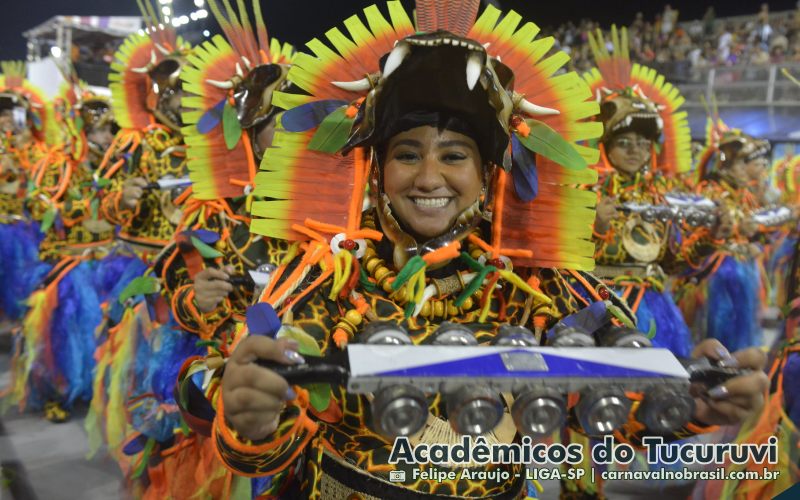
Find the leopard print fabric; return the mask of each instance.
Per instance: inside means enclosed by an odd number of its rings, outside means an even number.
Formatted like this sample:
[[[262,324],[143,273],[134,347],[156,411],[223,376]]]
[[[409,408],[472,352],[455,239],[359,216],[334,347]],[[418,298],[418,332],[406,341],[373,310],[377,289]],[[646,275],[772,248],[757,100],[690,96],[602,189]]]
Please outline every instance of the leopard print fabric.
[[[185,154],[171,146],[169,141],[176,142],[177,138],[162,129],[155,129],[146,132],[139,148],[126,158],[126,165],[114,174],[107,192],[102,201],[102,210],[106,219],[120,226],[119,238],[131,242],[156,247],[163,247],[171,240],[181,216],[179,209],[174,203],[175,198],[181,194],[177,191],[145,190],[135,211],[124,209],[120,204],[123,183],[128,179],[136,177],[143,177],[149,182],[154,182],[166,176],[180,178],[188,175]]]
[[[34,219],[41,222],[47,211],[53,208],[57,210],[55,221],[46,233],[40,248],[40,257],[44,260],[57,260],[63,257],[66,251],[80,251],[110,243],[113,238],[113,226],[102,219],[99,213],[99,202],[95,200],[96,192],[92,177],[92,172],[88,164],[75,162],[62,155],[53,155],[54,161],[38,166],[44,170],[36,175],[37,182],[28,202],[28,208]],[[56,195],[60,189],[64,194],[51,202],[44,202],[40,195],[49,196]],[[66,178],[67,167],[72,171]],[[64,182],[69,183],[65,188],[61,187]]]
[[[162,285],[162,294],[172,305],[173,313],[183,328],[206,338],[219,338],[224,333],[233,332],[237,318],[242,319],[247,307],[254,301],[254,290],[252,286],[245,285],[237,287],[223,303],[213,311],[204,314],[198,312],[193,297],[193,281],[185,259],[187,252],[196,255],[200,255],[193,247],[186,249],[173,242],[164,251],[154,265],[155,274],[160,277]],[[221,237],[212,247],[223,256],[215,258],[202,258],[202,268],[232,266],[236,269],[235,276],[242,276],[264,264],[278,266],[289,250],[289,242],[270,239],[251,234],[246,223],[241,222],[237,224],[216,212],[191,225],[191,230],[205,230],[217,233]],[[205,210],[204,206],[197,210]]]

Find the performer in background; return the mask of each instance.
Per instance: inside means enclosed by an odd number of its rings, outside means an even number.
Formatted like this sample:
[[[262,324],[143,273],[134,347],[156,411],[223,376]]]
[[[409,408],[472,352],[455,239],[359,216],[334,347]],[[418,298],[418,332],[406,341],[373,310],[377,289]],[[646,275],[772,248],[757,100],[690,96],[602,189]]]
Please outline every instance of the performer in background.
[[[219,351],[219,346],[241,332],[246,308],[256,299],[264,280],[288,252],[288,243],[250,233],[248,216],[257,166],[271,141],[277,109],[271,105],[273,91],[287,86],[286,76],[294,48],[268,38],[259,2],[253,2],[254,27],[246,9],[221,11],[217,2],[210,0],[209,7],[225,33],[198,46],[180,75],[187,93],[182,117],[187,166],[193,191],[182,207],[182,218],[173,237],[149,270],[150,279],[158,282],[158,293],[170,306],[170,320],[136,341],[127,395],[131,403],[126,409],[129,426],[124,452],[133,465],[131,492],[144,498],[188,497],[194,494],[219,498],[230,492],[231,474],[217,457],[208,432],[189,432],[175,403],[174,385],[179,369],[186,360]],[[251,270],[260,283],[259,287],[251,276]]]
[[[479,469],[511,472],[508,481],[418,481],[411,486],[388,483],[390,440],[369,426],[368,399],[328,385],[290,387],[279,375],[252,363],[259,358],[290,364],[361,341],[384,320],[405,326],[414,344],[433,344],[435,331],[445,320],[468,326],[480,344],[491,341],[504,324],[527,325],[540,334],[555,322],[592,302],[572,290],[559,269],[591,270],[593,247],[585,220],[593,218],[594,194],[570,186],[593,183],[597,176],[586,164],[597,162],[597,152],[575,143],[600,136],[599,123],[580,123],[599,111],[585,84],[574,72],[552,77],[567,57],[530,57],[547,52],[547,40],[534,39],[539,29],[510,12],[498,26],[501,12],[490,6],[476,22],[478,1],[437,18],[435,2],[418,2],[416,29],[398,2],[389,2],[390,24],[375,6],[365,9],[366,25],[355,15],[346,22],[353,41],[334,29],[328,36],[338,54],[316,39],[310,43],[316,56],[297,56],[287,77],[309,95],[276,93],[272,103],[286,109],[256,178],[255,194],[269,199],[253,203],[251,230],[257,234],[300,242],[298,255],[277,269],[259,301],[247,313],[248,332],[219,345],[226,366],[214,355],[186,366],[178,389],[184,410],[209,425],[221,459],[236,473],[236,486],[253,495],[316,498],[523,498],[537,494],[520,473],[522,465],[492,464]],[[697,420],[680,433],[702,432],[707,423],[732,422],[760,408],[765,379],[758,372],[735,381],[736,401],[699,401]],[[443,403],[438,396],[429,401],[430,415],[419,438],[420,442],[454,443],[461,439],[443,412]],[[489,443],[517,440],[516,430],[503,424],[485,437]],[[760,368],[764,357],[753,351],[738,354],[742,365]],[[645,430],[633,420],[620,436],[636,442]],[[366,186],[374,208],[362,213]],[[711,354],[719,344],[709,342],[698,353]]]
[[[691,141],[687,115],[679,109],[684,100],[678,90],[652,69],[629,62],[626,28],[618,32],[615,26],[611,30],[614,49],[610,55],[601,32],[587,34],[598,68],[583,76],[600,101],[600,117],[605,130],[600,140],[601,160],[598,167],[602,175],[596,189],[600,195],[594,227],[597,267],[594,272],[626,300],[637,316],[639,329],[648,334],[656,345],[670,348],[675,354],[685,357],[691,353],[693,344],[690,332],[668,288],[669,276],[681,273],[685,267],[703,258],[712,248],[709,242],[725,229],[722,224],[692,226],[685,220],[671,218],[647,220],[647,213],[634,211],[636,207],[668,209],[666,196],[684,191],[674,175],[691,169]]]
[[[126,406],[137,340],[146,337],[155,329],[170,322],[169,303],[158,294],[149,295],[150,301],[142,300],[144,292],[157,292],[157,284],[145,277],[148,266],[169,241],[182,217],[181,206],[191,192],[181,128],[181,72],[191,49],[164,20],[160,7],[144,1],[140,6],[146,26],[145,33],[130,35],[116,53],[110,77],[113,110],[121,128],[94,174],[95,183],[105,186],[99,210],[107,220],[118,226],[116,239],[139,257],[125,269],[126,280],[120,280],[109,302],[108,312],[95,355],[97,363],[93,381],[93,397],[85,424],[90,443],[90,453],[94,453],[105,443],[126,475],[132,472],[131,460],[121,451],[128,431]]]
[[[48,131],[52,130],[52,111],[43,92],[26,80],[24,62],[4,61],[0,63],[0,78],[0,254],[3,264],[0,268],[0,280],[4,285],[0,290],[0,320],[7,321],[9,326],[15,325],[23,317],[26,310],[25,301],[41,279],[44,271],[37,266],[39,246],[42,237],[38,222],[32,220],[25,209],[27,186],[33,166],[47,151]]]

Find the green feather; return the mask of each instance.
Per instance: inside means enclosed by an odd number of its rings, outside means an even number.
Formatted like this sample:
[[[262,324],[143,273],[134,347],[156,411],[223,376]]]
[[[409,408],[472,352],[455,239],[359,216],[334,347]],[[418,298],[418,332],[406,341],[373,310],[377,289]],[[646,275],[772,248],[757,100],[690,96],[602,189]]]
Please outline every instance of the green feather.
[[[156,278],[148,276],[138,277],[131,281],[122,292],[118,300],[122,305],[130,298],[135,296],[149,294],[158,292],[160,288],[158,280]]]
[[[276,336],[280,338],[284,337],[292,339],[298,342],[298,352],[302,355],[317,356],[321,356],[321,350],[315,338],[300,328],[291,326],[283,325]],[[310,404],[316,411],[321,412],[327,409],[330,403],[331,393],[331,386],[328,384],[309,384],[304,387],[309,391]]]
[[[517,133],[517,138],[526,148],[567,168],[573,170],[580,170],[587,167],[587,163],[570,142],[566,141],[560,134],[542,122],[535,120],[528,120],[526,121],[530,128],[530,133],[526,138]]]
[[[92,220],[97,220],[98,218],[99,205],[99,201],[97,198],[93,198],[90,203],[90,208],[91,216]]]
[[[40,227],[40,231],[45,234],[52,226],[55,220],[57,213],[57,209],[51,208],[44,213]]]
[[[337,152],[346,144],[351,132],[354,120],[346,116],[346,105],[328,115],[321,123],[308,145],[308,149],[332,154]]]
[[[223,111],[223,130],[225,142],[228,150],[232,150],[237,144],[241,138],[242,130],[241,125],[238,118],[236,109],[227,102]]]
[[[101,189],[106,187],[111,183],[110,179],[104,178],[97,178],[96,183],[97,187]]]
[[[222,257],[222,253],[221,253],[212,247],[193,236],[190,238],[193,245],[201,255],[204,258],[208,258],[210,259]]]

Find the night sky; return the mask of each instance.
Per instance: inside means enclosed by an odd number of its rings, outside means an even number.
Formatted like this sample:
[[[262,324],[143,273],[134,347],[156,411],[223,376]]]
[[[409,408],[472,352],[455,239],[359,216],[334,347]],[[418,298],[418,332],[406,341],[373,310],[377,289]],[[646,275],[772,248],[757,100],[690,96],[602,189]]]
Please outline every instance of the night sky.
[[[56,15],[139,15],[135,0],[0,0],[2,11],[0,18],[0,59],[25,58],[25,40],[20,34]],[[322,33],[364,7],[377,2],[373,0],[260,0],[271,36],[298,45]],[[607,25],[613,22],[629,24],[637,11],[643,12],[648,19],[652,19],[656,12],[661,11],[666,2],[642,1],[597,0],[593,1],[562,0],[558,1],[530,0],[487,0],[505,10],[514,9],[521,13],[525,19],[533,21],[541,26],[556,25],[571,19],[576,21],[587,16]],[[757,12],[762,2],[756,1],[738,2],[726,1],[704,2],[680,0],[670,2],[673,7],[680,9],[680,19],[692,19],[701,17],[709,5],[714,5],[718,16],[749,14]],[[186,14],[195,9],[192,0],[174,0],[174,10],[179,14]],[[793,0],[769,1],[773,11],[793,9],[797,2]],[[190,24],[191,28],[208,29],[214,34],[217,29],[210,15],[206,20]],[[413,0],[402,0],[407,7],[413,6]]]

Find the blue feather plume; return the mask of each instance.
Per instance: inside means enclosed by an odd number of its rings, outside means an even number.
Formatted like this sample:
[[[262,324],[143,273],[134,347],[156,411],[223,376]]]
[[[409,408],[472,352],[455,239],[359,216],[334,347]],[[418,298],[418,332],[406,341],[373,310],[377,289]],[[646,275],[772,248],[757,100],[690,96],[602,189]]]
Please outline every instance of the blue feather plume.
[[[513,160],[512,175],[517,196],[524,202],[531,202],[538,196],[538,174],[536,166],[535,154],[523,146],[515,134],[512,134],[512,158]]]
[[[322,100],[315,101],[298,106],[284,112],[281,117],[280,121],[283,128],[290,132],[303,132],[314,128],[320,125],[327,116],[336,110],[348,104],[348,101],[340,100]]]

